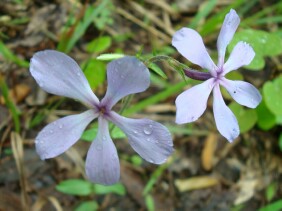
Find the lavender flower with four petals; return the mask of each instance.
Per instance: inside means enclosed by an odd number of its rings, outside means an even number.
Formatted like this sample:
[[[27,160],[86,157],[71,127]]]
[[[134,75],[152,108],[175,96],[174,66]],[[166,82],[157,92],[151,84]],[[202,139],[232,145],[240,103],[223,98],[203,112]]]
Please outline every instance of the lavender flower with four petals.
[[[90,109],[80,114],[68,116],[57,120],[45,126],[35,139],[36,150],[42,160],[55,157],[61,154],[67,150],[78,140],[89,123],[97,117],[99,125],[97,136],[91,145],[86,157],[86,174],[92,182],[106,185],[110,185],[118,182],[120,175],[120,166],[117,152],[109,133],[108,122],[111,121],[122,130],[127,136],[130,144],[135,151],[143,158],[149,162],[156,164],[164,163],[168,157],[173,151],[173,145],[171,136],[167,128],[160,123],[147,119],[132,119],[121,116],[112,110],[112,107],[122,98],[130,94],[142,92],[148,88],[150,83],[150,74],[145,65],[134,57],[127,56],[123,58],[110,62],[107,67],[107,72],[108,88],[105,97],[100,101],[92,91],[83,73],[77,63],[70,57],[62,53],[52,50],[45,50],[35,54],[31,60],[30,72],[36,81],[42,89],[49,93],[77,99],[87,105]]]
[[[175,33],[173,37],[172,44],[185,58],[205,69],[209,71],[208,73],[191,71],[187,70],[186,75],[192,78],[206,81],[201,84],[195,86],[185,91],[176,98],[176,123],[181,124],[196,121],[203,113],[206,110],[208,97],[213,89],[213,109],[216,126],[219,131],[228,141],[232,142],[240,134],[238,123],[236,118],[230,109],[226,105],[221,94],[219,85],[221,85],[227,90],[234,100],[240,104],[254,109],[260,102],[262,98],[258,90],[252,84],[242,81],[234,81],[226,79],[225,75],[231,71],[235,70],[242,66],[247,65],[253,60],[255,53],[252,48],[246,42],[240,42],[236,44],[230,55],[228,60],[224,63],[224,59],[227,45],[229,44],[240,22],[240,18],[232,8],[226,16],[217,41],[218,57],[218,63],[216,66],[211,59],[204,45],[202,38],[195,30],[187,28],[183,28]]]

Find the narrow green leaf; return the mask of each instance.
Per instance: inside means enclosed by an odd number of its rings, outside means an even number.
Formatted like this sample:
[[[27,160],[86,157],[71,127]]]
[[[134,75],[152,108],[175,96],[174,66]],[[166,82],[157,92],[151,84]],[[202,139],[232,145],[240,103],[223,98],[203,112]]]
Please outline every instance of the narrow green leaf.
[[[120,184],[122,183],[118,183],[110,186],[106,186],[98,184],[96,184],[94,185],[95,193],[98,194],[104,195],[105,194],[114,193],[118,195],[121,195],[122,196],[126,194],[126,191],[124,185]]]
[[[190,23],[188,27],[191,28],[196,28],[199,24],[201,20],[202,20],[210,14],[210,13],[216,5],[217,4],[217,0],[210,0],[205,3],[203,7],[200,7],[200,11],[199,9],[198,12],[194,17]]]
[[[108,54],[103,54],[99,55],[96,59],[98,60],[109,61],[121,58],[125,56],[124,54],[116,53],[106,53]]]
[[[167,79],[167,76],[166,75],[158,65],[154,63],[149,63],[148,66],[148,68],[152,69],[154,72],[163,78]]]
[[[145,108],[149,105],[152,105],[162,101],[168,98],[168,97],[180,94],[181,91],[186,84],[187,86],[186,82],[182,81],[182,82],[175,84],[162,91],[155,95],[144,100],[143,100],[127,109],[124,113],[128,115],[129,114],[135,113]]]
[[[94,211],[98,210],[99,206],[97,202],[95,201],[87,201],[80,203],[80,205],[74,210],[77,211]]]
[[[148,211],[154,211],[155,209],[155,205],[154,200],[152,196],[153,195],[148,194],[150,195],[146,195],[145,200],[146,206]]]
[[[99,37],[95,39],[89,43],[87,44],[86,49],[89,53],[98,53],[102,52],[106,50],[111,46],[112,40],[110,36],[102,36],[100,37]]]
[[[12,99],[10,99],[9,95],[9,91],[8,87],[6,83],[0,74],[0,89],[4,98],[6,106],[9,108],[9,112],[10,111],[14,122],[15,130],[18,133],[20,133],[20,113],[17,108]]]
[[[71,179],[60,182],[57,186],[56,184],[56,190],[66,194],[72,195],[85,196],[89,195],[93,193],[94,193],[94,187],[92,183],[91,182],[79,179]]]
[[[17,57],[10,49],[6,47],[4,43],[0,41],[0,55],[1,55],[6,59],[12,62],[13,62],[21,67],[25,67],[25,68],[29,67],[29,62],[26,61]]]

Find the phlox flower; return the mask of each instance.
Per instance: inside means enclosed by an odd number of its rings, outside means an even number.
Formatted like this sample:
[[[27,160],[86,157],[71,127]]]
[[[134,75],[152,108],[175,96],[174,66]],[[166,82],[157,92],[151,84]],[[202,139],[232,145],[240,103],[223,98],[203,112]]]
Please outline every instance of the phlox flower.
[[[71,115],[57,120],[47,125],[40,131],[35,140],[36,150],[42,160],[55,157],[61,154],[67,150],[78,140],[89,123],[96,118],[98,118],[98,132],[94,141],[92,142],[86,158],[86,174],[92,182],[106,185],[110,185],[119,181],[120,175],[120,165],[116,148],[109,134],[109,120],[123,131],[127,136],[131,147],[143,158],[149,162],[156,164],[164,163],[168,157],[173,151],[173,145],[171,136],[167,128],[160,123],[147,119],[131,119],[120,115],[112,110],[112,107],[122,98],[130,94],[142,92],[148,88],[150,83],[150,75],[149,71],[143,63],[134,57],[127,56],[109,63],[107,67],[107,75],[108,87],[104,98],[100,101],[92,91],[86,78],[79,66],[73,59],[63,53],[52,50],[47,50],[36,53],[31,60],[30,71],[32,75],[41,88],[49,93],[72,98],[80,101],[86,105],[89,109],[81,114]]]
[[[224,64],[224,59],[227,45],[229,44],[240,22],[240,18],[232,8],[225,18],[217,40],[218,58],[217,66],[211,59],[204,45],[202,38],[195,30],[188,28],[182,28],[174,34],[172,41],[172,45],[177,49],[180,54],[193,63],[209,71],[208,73],[198,74],[200,80],[204,80],[204,82],[189,89],[180,94],[176,100],[176,123],[180,124],[194,122],[201,116],[206,109],[209,95],[213,90],[213,109],[216,126],[219,132],[231,143],[240,133],[238,123],[236,118],[230,109],[226,105],[221,94],[220,85],[225,88],[236,102],[247,107],[254,108],[259,104],[262,98],[258,90],[252,84],[242,81],[234,81],[226,79],[225,75],[231,71],[235,70],[242,66],[247,65],[253,60],[255,53],[250,45],[244,42],[238,42],[232,51],[228,59]],[[195,76],[198,73],[192,72],[191,74]]]

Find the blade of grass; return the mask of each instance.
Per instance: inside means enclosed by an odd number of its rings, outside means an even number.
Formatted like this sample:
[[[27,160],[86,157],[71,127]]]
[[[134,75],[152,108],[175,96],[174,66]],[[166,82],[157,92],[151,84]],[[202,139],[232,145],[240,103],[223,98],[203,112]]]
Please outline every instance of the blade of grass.
[[[140,102],[127,109],[124,113],[124,114],[128,115],[129,114],[135,113],[145,108],[149,105],[151,105],[157,103],[166,99],[169,97],[174,95],[180,92],[185,85],[187,85],[188,84],[184,81],[181,82],[169,87],[163,91],[159,93]]]
[[[210,0],[209,2],[208,0],[204,7],[201,8],[191,22],[188,26],[190,28],[196,28],[199,24],[201,20],[202,20],[210,14],[210,13],[214,8],[216,6],[217,0]]]
[[[20,115],[18,111],[16,106],[10,98],[8,92],[9,94],[9,90],[7,85],[2,76],[0,74],[0,88],[5,101],[5,103],[11,113],[14,123],[15,131],[19,133],[20,133],[20,122],[19,115]]]
[[[238,0],[236,1],[235,1],[229,5],[222,9],[221,10],[220,12],[214,15],[206,21],[204,25],[202,26],[200,30],[200,34],[203,36],[206,36],[212,33],[218,29],[217,25],[221,24],[225,16],[230,10],[231,8],[235,9],[237,8],[246,2],[245,0]]]
[[[101,3],[96,7],[91,5],[86,7],[84,14],[84,15],[81,21],[74,23],[77,24],[73,26],[63,33],[62,38],[61,38],[57,48],[59,50],[67,53],[71,51],[71,50],[79,39],[82,37],[89,26],[103,11],[106,7],[109,2],[109,0],[104,0],[99,2]]]
[[[9,61],[13,62],[20,66],[21,67],[25,67],[25,68],[29,67],[29,62],[26,61],[17,57],[16,55],[12,53],[12,51],[8,48],[6,46],[3,42],[0,41],[0,55],[1,53],[3,57]]]

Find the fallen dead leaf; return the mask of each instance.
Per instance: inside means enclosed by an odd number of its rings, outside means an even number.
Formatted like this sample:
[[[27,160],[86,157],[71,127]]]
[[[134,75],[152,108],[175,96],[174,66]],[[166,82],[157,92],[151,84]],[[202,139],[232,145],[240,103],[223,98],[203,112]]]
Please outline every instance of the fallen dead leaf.
[[[217,135],[214,133],[210,133],[208,137],[206,138],[203,150],[202,149],[201,160],[203,168],[207,171],[210,171],[213,167],[214,154],[217,142]]]
[[[175,184],[179,191],[182,192],[193,190],[206,188],[214,186],[218,184],[219,184],[219,180],[216,178],[208,176],[200,176],[196,177],[192,177],[188,179],[179,179],[175,181]]]

